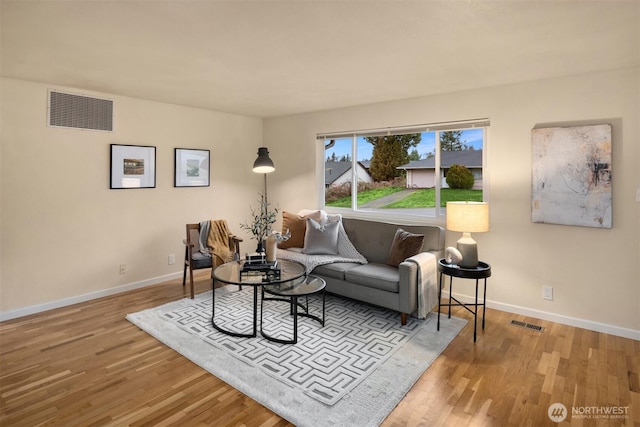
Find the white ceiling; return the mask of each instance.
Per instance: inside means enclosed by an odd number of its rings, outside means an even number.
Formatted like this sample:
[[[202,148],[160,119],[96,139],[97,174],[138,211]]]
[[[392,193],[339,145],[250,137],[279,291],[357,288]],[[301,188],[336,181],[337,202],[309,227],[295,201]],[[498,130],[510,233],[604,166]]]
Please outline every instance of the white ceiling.
[[[486,0],[374,1],[130,1],[126,0],[42,1],[1,1],[1,76],[259,117],[269,117],[321,110],[603,70],[639,66],[640,1],[490,1]]]

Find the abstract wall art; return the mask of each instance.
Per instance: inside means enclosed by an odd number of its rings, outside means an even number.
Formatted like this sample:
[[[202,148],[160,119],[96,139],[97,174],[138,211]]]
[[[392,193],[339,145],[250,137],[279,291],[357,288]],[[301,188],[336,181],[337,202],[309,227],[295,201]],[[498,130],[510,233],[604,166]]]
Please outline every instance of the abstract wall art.
[[[532,130],[532,222],[603,228],[612,228],[612,183],[611,152],[612,146],[611,125],[607,124],[565,127],[537,128]]]

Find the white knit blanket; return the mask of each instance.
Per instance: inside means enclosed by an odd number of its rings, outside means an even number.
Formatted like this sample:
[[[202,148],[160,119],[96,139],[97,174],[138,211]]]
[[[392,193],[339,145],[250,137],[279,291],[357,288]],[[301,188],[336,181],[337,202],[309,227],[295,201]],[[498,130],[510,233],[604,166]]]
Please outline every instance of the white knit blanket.
[[[417,274],[417,300],[418,304],[417,317],[423,320],[438,302],[437,273],[436,257],[432,254],[427,252],[423,252],[405,260],[417,264],[418,269]]]
[[[366,258],[361,254],[357,250],[350,241],[341,222],[340,223],[338,233],[338,255],[311,255],[302,253],[301,250],[289,249],[278,249],[276,258],[292,260],[300,263],[304,265],[308,275],[316,266],[338,262],[350,262],[363,264],[367,264]]]

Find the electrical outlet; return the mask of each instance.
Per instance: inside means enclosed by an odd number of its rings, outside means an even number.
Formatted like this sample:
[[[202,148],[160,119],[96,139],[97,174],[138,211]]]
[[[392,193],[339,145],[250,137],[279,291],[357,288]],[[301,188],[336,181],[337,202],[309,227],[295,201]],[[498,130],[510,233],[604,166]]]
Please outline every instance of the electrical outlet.
[[[127,268],[126,264],[120,264],[119,271],[120,275],[128,273],[127,272]]]
[[[168,257],[168,264],[171,265],[175,264],[175,254],[169,254]]]
[[[553,287],[549,286],[543,286],[543,299],[548,300],[553,300]]]

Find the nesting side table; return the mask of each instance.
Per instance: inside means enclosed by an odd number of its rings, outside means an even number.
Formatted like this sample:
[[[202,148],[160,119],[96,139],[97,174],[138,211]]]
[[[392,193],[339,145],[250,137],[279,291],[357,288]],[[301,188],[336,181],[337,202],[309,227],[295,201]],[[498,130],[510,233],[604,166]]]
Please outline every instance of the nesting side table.
[[[451,306],[460,306],[474,315],[474,342],[476,342],[476,336],[478,307],[482,306],[482,328],[484,331],[485,321],[486,297],[487,278],[491,276],[491,266],[484,262],[479,262],[478,266],[474,268],[461,267],[457,265],[447,263],[444,258],[438,260],[439,283],[438,284],[438,312],[437,329],[439,331],[441,306],[448,307],[448,317],[451,318]],[[452,296],[452,282],[454,277],[465,279],[475,279],[475,303],[463,303]],[[449,304],[442,304],[442,295],[443,275],[449,276]],[[483,297],[481,303],[478,302],[479,282],[482,278],[484,280],[483,289]]]

